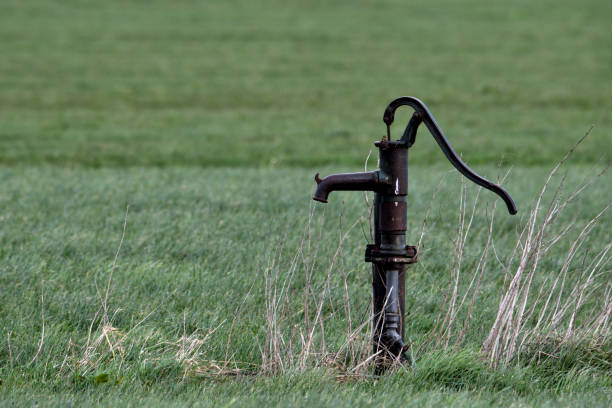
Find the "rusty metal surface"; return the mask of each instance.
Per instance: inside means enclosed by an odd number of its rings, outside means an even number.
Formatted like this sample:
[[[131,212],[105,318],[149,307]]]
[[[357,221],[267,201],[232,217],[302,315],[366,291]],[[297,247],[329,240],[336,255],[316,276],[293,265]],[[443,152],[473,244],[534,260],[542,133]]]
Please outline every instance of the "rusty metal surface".
[[[418,98],[402,97],[391,102],[385,110],[383,119],[387,126],[387,137],[374,143],[379,150],[379,169],[373,172],[337,174],[320,179],[318,173],[314,176],[318,186],[312,199],[326,203],[330,193],[337,190],[352,191],[375,191],[373,214],[375,243],[366,246],[365,261],[372,263],[373,319],[373,350],[379,357],[378,367],[384,367],[389,360],[403,359],[407,347],[404,342],[405,326],[404,318],[405,308],[405,284],[406,266],[418,262],[417,249],[413,246],[407,246],[405,240],[407,222],[406,217],[407,211],[406,196],[408,192],[408,149],[414,144],[418,127],[421,123],[425,124],[450,162],[466,177],[477,184],[499,195],[505,202],[511,215],[517,213],[517,207],[510,195],[501,187],[483,178],[471,170],[457,155],[440,129],[426,106]],[[401,139],[396,141],[390,140],[390,126],[393,122],[395,110],[404,105],[411,106],[415,111],[408,124]]]
[[[365,257],[364,256],[365,262],[380,263],[403,264],[415,264],[418,260],[416,247],[412,246],[407,246],[402,250],[385,250],[374,244],[371,244],[366,246]]]

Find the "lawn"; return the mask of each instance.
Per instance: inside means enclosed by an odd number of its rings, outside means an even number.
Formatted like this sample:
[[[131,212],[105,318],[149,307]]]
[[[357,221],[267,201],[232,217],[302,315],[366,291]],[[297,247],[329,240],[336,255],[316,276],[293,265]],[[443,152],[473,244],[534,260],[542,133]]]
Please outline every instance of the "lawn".
[[[542,349],[536,360],[528,351],[499,366],[482,356],[481,347],[494,322],[501,291],[506,287],[504,265],[514,272],[513,249],[552,167],[592,125],[596,126],[553,178],[543,202],[560,203],[610,164],[612,94],[609,2],[518,2],[487,6],[480,2],[275,2],[116,2],[44,1],[27,3],[7,0],[0,5],[0,392],[0,406],[111,406],[260,406],[268,404],[304,406],[486,405],[608,406],[612,397],[612,358],[609,323],[600,343],[568,342],[562,348]],[[475,214],[465,245],[458,285],[460,295],[472,295],[470,283],[486,244],[490,215],[497,197],[462,183],[424,127],[411,151],[408,244],[418,243],[425,214],[429,214],[419,262],[407,276],[407,331],[416,353],[416,365],[376,378],[360,360],[369,349],[370,266],[362,261],[369,235],[368,210],[362,193],[335,192],[327,205],[312,202],[313,175],[362,170],[373,143],[383,135],[382,110],[391,99],[404,94],[418,96],[428,105],[457,151],[474,170],[491,180],[508,171],[504,184],[519,205],[519,214],[510,217],[498,201],[492,232],[493,244],[463,339],[454,346],[425,346],[435,330],[453,268],[462,190],[468,218]],[[539,262],[529,303],[557,277],[582,228],[612,201],[612,177],[605,172],[568,204],[551,229],[553,235],[573,226]],[[585,324],[610,293],[610,213],[604,212],[579,248],[563,282],[566,297],[590,262],[605,254],[575,326]],[[468,314],[464,306],[450,337],[453,344]],[[399,135],[410,112],[399,111],[394,132]],[[301,341],[312,331],[313,349],[304,355]]]

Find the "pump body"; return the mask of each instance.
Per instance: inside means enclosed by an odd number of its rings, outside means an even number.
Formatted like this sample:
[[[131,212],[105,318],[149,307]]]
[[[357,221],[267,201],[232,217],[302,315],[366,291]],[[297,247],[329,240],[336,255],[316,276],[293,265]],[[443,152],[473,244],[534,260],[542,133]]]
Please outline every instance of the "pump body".
[[[373,209],[375,241],[366,247],[365,262],[372,262],[373,319],[373,351],[379,362],[378,367],[383,367],[387,361],[403,360],[407,347],[404,342],[405,328],[404,320],[405,312],[405,284],[406,266],[417,262],[417,251],[415,247],[406,245],[407,210],[406,197],[408,193],[408,149],[414,144],[419,124],[424,123],[453,166],[471,181],[499,195],[505,202],[510,214],[516,214],[517,208],[512,198],[503,188],[483,178],[471,170],[458,156],[454,151],[427,108],[421,101],[413,97],[401,97],[391,102],[385,110],[383,120],[387,126],[387,136],[374,144],[379,150],[379,169],[372,172],[340,174],[331,175],[322,179],[316,174],[317,189],[312,199],[326,203],[331,192],[336,190],[353,191],[371,191],[375,192]],[[400,140],[390,141],[390,126],[393,122],[395,110],[402,105],[411,106],[415,111]]]

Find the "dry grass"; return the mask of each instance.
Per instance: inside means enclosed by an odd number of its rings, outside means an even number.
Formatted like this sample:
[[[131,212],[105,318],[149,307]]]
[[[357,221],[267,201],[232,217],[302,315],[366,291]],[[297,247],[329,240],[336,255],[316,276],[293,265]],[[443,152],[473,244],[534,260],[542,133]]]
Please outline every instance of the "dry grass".
[[[610,337],[611,269],[606,269],[611,259],[609,254],[612,244],[608,243],[598,254],[591,254],[586,248],[581,261],[576,257],[592,231],[600,225],[602,217],[609,207],[609,203],[585,225],[579,226],[572,222],[568,225],[557,225],[563,212],[579,195],[585,188],[597,180],[607,169],[581,185],[567,196],[563,198],[563,187],[566,176],[562,176],[557,188],[548,202],[544,198],[551,182],[563,164],[590,133],[590,129],[551,171],[518,237],[514,251],[507,264],[504,284],[496,317],[482,347],[482,353],[494,365],[507,364],[528,349],[539,355],[554,339],[558,349],[573,343],[587,343],[593,346],[607,342]],[[552,248],[563,241],[571,243],[559,270],[542,271],[540,267]],[[588,301],[591,305],[587,310],[583,307]]]
[[[315,237],[322,234],[321,228],[316,232],[312,230],[312,219],[315,207],[311,207],[310,216],[304,231],[297,253],[293,256],[287,271],[283,271],[281,262],[282,248],[276,257],[272,257],[264,271],[267,327],[264,341],[260,349],[262,365],[261,373],[270,374],[291,370],[303,370],[309,368],[332,367],[351,374],[360,374],[366,369],[374,358],[367,351],[369,347],[371,316],[367,316],[355,325],[353,318],[345,268],[342,259],[342,250],[344,242],[355,227],[365,221],[360,217],[344,232],[342,214],[340,217],[338,243],[325,266],[319,264],[320,248],[314,243],[321,241]],[[325,304],[332,304],[329,291],[332,276],[340,274],[344,291],[343,311],[335,310],[331,314],[340,314],[346,318],[347,326],[346,339],[337,350],[329,350],[326,339],[326,321],[336,316],[324,316],[323,311]],[[290,302],[290,297],[296,296],[295,290],[291,292],[292,280],[298,272],[304,274],[303,297],[303,309],[297,311],[291,309],[295,302]],[[313,274],[322,272],[326,275],[322,286],[315,288],[313,284]],[[297,322],[290,317],[298,315],[303,316],[303,321]]]
[[[461,183],[460,203],[456,237],[453,244],[453,250],[449,267],[449,274],[447,286],[435,323],[426,340],[419,350],[418,356],[428,351],[440,349],[446,350],[451,346],[460,347],[470,322],[471,314],[478,295],[482,278],[486,268],[489,251],[493,235],[493,227],[495,208],[495,203],[491,212],[486,244],[483,249],[477,265],[472,272],[466,289],[460,294],[460,283],[463,278],[462,273],[465,246],[468,240],[478,205],[481,188],[473,200],[468,219],[467,215],[468,201],[463,177]],[[460,313],[467,307],[462,325],[458,332],[455,331],[455,326],[459,318]],[[428,209],[423,225],[423,230],[427,223]],[[423,238],[423,233],[421,233],[420,246]],[[433,200],[436,194],[434,191]]]

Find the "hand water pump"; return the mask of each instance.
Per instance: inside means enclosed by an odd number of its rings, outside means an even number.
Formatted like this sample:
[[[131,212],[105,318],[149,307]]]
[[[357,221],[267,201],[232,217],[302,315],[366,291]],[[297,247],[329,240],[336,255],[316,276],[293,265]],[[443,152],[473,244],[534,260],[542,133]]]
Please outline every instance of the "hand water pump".
[[[374,244],[367,245],[365,253],[365,262],[372,262],[373,318],[373,351],[380,361],[403,359],[407,347],[404,341],[405,286],[405,275],[406,265],[417,263],[417,251],[415,247],[406,245],[406,196],[408,192],[408,149],[414,144],[419,124],[424,123],[452,165],[462,174],[475,183],[499,195],[505,203],[510,214],[517,214],[517,207],[513,199],[502,187],[487,180],[472,171],[459,157],[451,146],[428,109],[422,101],[413,97],[401,97],[391,102],[384,111],[383,120],[387,127],[386,137],[374,144],[379,150],[379,169],[371,172],[336,174],[320,179],[318,172],[315,176],[317,188],[313,199],[326,204],[329,193],[336,190],[351,191],[371,191],[375,193],[373,214],[375,239]],[[393,122],[396,109],[405,105],[412,107],[414,112],[400,140],[392,141],[390,137],[390,127]]]

